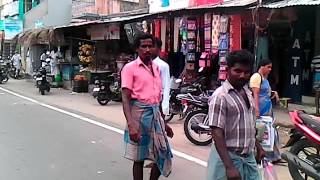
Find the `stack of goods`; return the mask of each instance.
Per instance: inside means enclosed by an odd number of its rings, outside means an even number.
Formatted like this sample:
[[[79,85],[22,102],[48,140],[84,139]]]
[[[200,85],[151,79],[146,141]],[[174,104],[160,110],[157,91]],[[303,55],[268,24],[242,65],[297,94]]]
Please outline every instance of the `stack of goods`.
[[[88,92],[88,79],[83,75],[77,75],[74,77],[73,92],[77,92],[79,93],[84,92]]]
[[[94,49],[92,45],[86,44],[85,44],[79,47],[79,54],[78,52],[80,61],[81,62],[83,63],[83,65],[87,65],[93,62],[94,59],[93,56]]]

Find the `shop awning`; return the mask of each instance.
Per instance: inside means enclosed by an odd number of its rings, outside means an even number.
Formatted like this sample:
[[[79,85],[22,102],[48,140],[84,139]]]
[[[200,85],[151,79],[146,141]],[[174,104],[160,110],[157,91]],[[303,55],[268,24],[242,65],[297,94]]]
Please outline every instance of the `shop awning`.
[[[58,30],[56,30],[53,28],[43,28],[39,29],[30,29],[23,32],[18,35],[18,42],[21,44],[29,45],[38,44],[55,44],[59,45],[64,43],[64,40],[63,33]]]
[[[55,27],[54,29],[59,29],[75,27],[83,26],[88,25],[100,24],[107,23],[114,23],[127,21],[141,18],[153,15],[151,14],[141,14],[139,15],[126,16],[114,17],[108,18],[101,20],[88,21],[82,22],[74,23],[67,25]]]
[[[280,1],[266,4],[262,5],[262,7],[267,8],[281,8],[295,6],[305,6],[320,5],[320,0],[282,0],[284,1]]]

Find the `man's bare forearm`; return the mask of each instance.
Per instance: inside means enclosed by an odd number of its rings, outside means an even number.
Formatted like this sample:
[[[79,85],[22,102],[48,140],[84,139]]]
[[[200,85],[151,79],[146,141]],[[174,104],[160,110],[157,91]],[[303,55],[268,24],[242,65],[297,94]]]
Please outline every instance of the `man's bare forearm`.
[[[132,116],[131,114],[130,101],[131,97],[130,93],[131,94],[130,90],[126,89],[123,89],[122,92],[122,99],[123,111],[128,124],[129,125],[131,125]]]
[[[226,169],[228,169],[234,167],[234,165],[229,155],[226,144],[223,130],[221,128],[213,127],[212,133],[214,142],[215,144],[216,149]]]

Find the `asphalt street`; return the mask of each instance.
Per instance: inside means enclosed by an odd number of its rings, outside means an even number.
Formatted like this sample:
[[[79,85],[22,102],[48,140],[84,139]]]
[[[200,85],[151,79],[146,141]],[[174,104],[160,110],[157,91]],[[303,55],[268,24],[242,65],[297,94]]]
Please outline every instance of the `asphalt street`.
[[[131,162],[122,158],[122,135],[101,127],[100,126],[108,125],[121,131],[125,128],[125,120],[120,103],[112,102],[106,106],[100,106],[90,93],[74,93],[69,90],[52,88],[50,92],[44,96],[41,96],[32,82],[24,80],[17,80],[11,79],[5,84],[0,85],[0,121],[8,122],[8,117],[12,119],[20,113],[28,122],[27,127],[32,124],[45,128],[44,132],[49,132],[47,124],[41,124],[48,121],[55,124],[49,129],[56,134],[62,136],[57,142],[69,140],[71,144],[61,144],[62,147],[58,147],[72,154],[82,152],[86,149],[86,153],[91,154],[90,158],[81,154],[73,158],[78,159],[85,158],[85,162],[91,162],[96,165],[103,157],[104,163],[102,166],[92,166],[90,163],[87,172],[93,167],[97,168],[91,171],[106,180],[106,170],[102,168],[107,165],[110,160],[106,159],[111,154],[120,160],[115,164],[122,168],[111,169],[112,173],[119,172],[122,176],[117,177],[117,179],[130,179],[131,166]],[[174,138],[170,141],[174,150],[173,173],[168,179],[205,179],[206,170],[205,166],[209,156],[210,146],[197,146],[191,143],[185,136],[183,129],[183,122],[175,118],[169,123],[175,133]],[[279,179],[291,180],[291,178],[286,164],[275,167]],[[100,146],[109,147],[109,140],[113,147],[117,148],[116,152],[112,152],[107,148],[103,149],[98,153],[86,148]],[[21,131],[23,138],[27,138],[34,137],[34,134],[28,135]],[[288,135],[284,133],[280,143],[285,143]],[[76,145],[72,145],[73,141],[77,143],[77,140],[84,140],[83,144]],[[97,123],[91,124],[83,121],[89,118]],[[76,160],[77,164],[72,163],[73,168],[80,166]],[[22,98],[10,95],[9,92],[14,93]],[[69,155],[66,159],[68,165],[71,156]],[[0,126],[0,137],[2,133],[1,129],[7,126]],[[78,134],[74,137],[69,134],[75,134],[75,130]],[[29,106],[34,107],[28,111],[26,107],[31,108]],[[4,179],[1,176],[5,174],[0,174],[0,180]],[[15,122],[20,120],[15,119],[10,121]],[[16,123],[17,127],[19,127],[21,123]],[[77,178],[63,178],[66,179],[79,179]],[[70,113],[73,113],[73,117],[70,117]],[[34,128],[32,132],[38,132]],[[93,136],[93,135],[99,132],[99,135]],[[52,131],[52,127],[57,127]],[[66,127],[69,132],[65,132]],[[113,139],[108,139],[111,135]],[[47,116],[52,113],[55,115]],[[64,179],[62,178],[52,178],[55,179]],[[285,119],[287,122],[291,119]],[[58,168],[55,164],[53,167]],[[41,109],[38,113],[37,109]],[[100,157],[92,157],[96,155]],[[84,179],[88,179],[86,175]],[[40,137],[45,136],[41,134]],[[5,110],[9,108],[9,111]],[[42,174],[48,174],[47,172]]]
[[[99,126],[84,121],[80,119],[48,108],[43,105],[15,96],[4,91],[0,90],[0,160],[1,158],[0,167],[1,171],[0,176],[0,180],[97,180],[126,180],[131,179],[131,162],[122,157],[123,151],[123,147],[122,135]],[[169,178],[174,180],[189,179],[205,179],[205,167],[179,157],[175,157],[173,163],[173,171]],[[148,179],[149,169],[145,169],[145,179]]]

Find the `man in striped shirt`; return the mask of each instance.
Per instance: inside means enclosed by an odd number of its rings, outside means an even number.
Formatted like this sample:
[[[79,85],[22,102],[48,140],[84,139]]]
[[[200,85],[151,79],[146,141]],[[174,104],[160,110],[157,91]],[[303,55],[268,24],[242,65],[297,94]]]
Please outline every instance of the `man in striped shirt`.
[[[260,178],[254,154],[254,148],[257,147],[259,159],[265,154],[259,143],[256,143],[255,136],[255,120],[256,122],[254,102],[252,94],[247,84],[253,69],[254,59],[251,53],[245,50],[231,52],[227,57],[228,73],[228,78],[214,93],[211,98],[209,105],[209,124],[212,128],[212,134],[214,142],[210,155],[208,163],[208,180],[231,179],[259,180]]]

